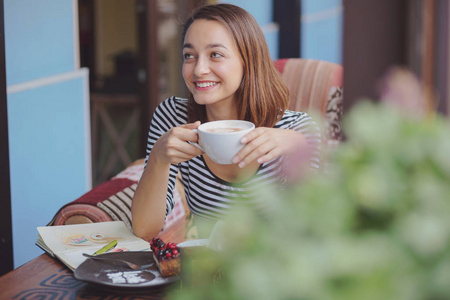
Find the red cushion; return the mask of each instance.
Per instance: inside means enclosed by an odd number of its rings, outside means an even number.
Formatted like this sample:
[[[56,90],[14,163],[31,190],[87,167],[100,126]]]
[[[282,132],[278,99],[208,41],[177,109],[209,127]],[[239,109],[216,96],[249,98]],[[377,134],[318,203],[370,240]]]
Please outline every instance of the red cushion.
[[[285,65],[288,60],[289,59],[277,59],[279,60],[274,61],[275,68],[281,73],[283,73],[283,72]]]
[[[66,222],[72,217],[77,216],[81,216],[85,218],[83,221],[90,220],[87,222],[100,222],[113,221],[110,215],[108,215],[105,211],[101,209],[96,206],[85,204],[76,204],[70,203],[61,208],[48,225],[66,225]]]
[[[97,203],[105,200],[106,199],[128,187],[135,183],[135,181],[123,178],[115,178],[117,179],[112,179],[101,184],[91,190],[77,199],[72,202],[72,204],[79,203],[96,205]]]

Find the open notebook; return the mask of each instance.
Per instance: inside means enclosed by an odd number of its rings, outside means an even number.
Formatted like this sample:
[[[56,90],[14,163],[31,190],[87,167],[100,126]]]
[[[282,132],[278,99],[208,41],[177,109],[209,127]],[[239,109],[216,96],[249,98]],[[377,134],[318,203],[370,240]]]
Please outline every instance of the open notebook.
[[[73,271],[87,258],[82,255],[83,253],[92,254],[106,245],[113,240],[117,240],[117,246],[109,252],[126,251],[150,251],[150,247],[148,242],[134,235],[122,221],[113,221],[109,222],[104,222],[84,224],[53,226],[45,226],[37,228],[39,235],[35,244],[51,255],[57,258]]]

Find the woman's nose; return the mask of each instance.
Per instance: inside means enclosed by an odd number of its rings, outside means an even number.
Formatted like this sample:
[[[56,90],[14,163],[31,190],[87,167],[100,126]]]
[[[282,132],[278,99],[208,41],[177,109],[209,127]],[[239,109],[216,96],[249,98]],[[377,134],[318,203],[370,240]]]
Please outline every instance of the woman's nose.
[[[194,68],[194,75],[196,76],[200,76],[209,73],[209,67],[208,60],[205,58],[199,57]]]

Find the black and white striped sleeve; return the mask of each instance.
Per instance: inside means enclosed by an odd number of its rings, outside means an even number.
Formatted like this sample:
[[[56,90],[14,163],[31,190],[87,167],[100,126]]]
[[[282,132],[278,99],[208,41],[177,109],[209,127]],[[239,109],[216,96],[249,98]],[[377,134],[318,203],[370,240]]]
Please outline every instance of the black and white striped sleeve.
[[[294,130],[300,132],[304,135],[308,142],[309,147],[311,152],[310,163],[311,168],[316,170],[320,168],[321,146],[321,135],[320,130],[317,124],[307,113],[303,112],[286,111],[286,112],[281,121],[280,127]]]
[[[153,116],[150,126],[147,143],[145,163],[147,163],[149,156],[156,142],[162,135],[173,127],[186,123],[186,112],[185,105],[183,105],[183,99],[172,97],[167,99],[158,105]],[[176,178],[178,171],[178,167],[175,165],[170,165],[169,180],[167,189],[166,204],[166,216],[171,212],[174,206],[173,191],[175,187]]]

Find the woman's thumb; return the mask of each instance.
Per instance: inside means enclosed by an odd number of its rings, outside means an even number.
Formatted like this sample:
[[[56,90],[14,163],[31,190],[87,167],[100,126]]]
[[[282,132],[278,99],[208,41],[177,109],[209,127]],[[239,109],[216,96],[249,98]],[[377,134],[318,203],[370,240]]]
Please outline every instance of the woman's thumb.
[[[188,129],[194,129],[198,128],[201,124],[201,122],[199,121],[197,121],[193,123],[189,123],[182,125],[181,126]]]

